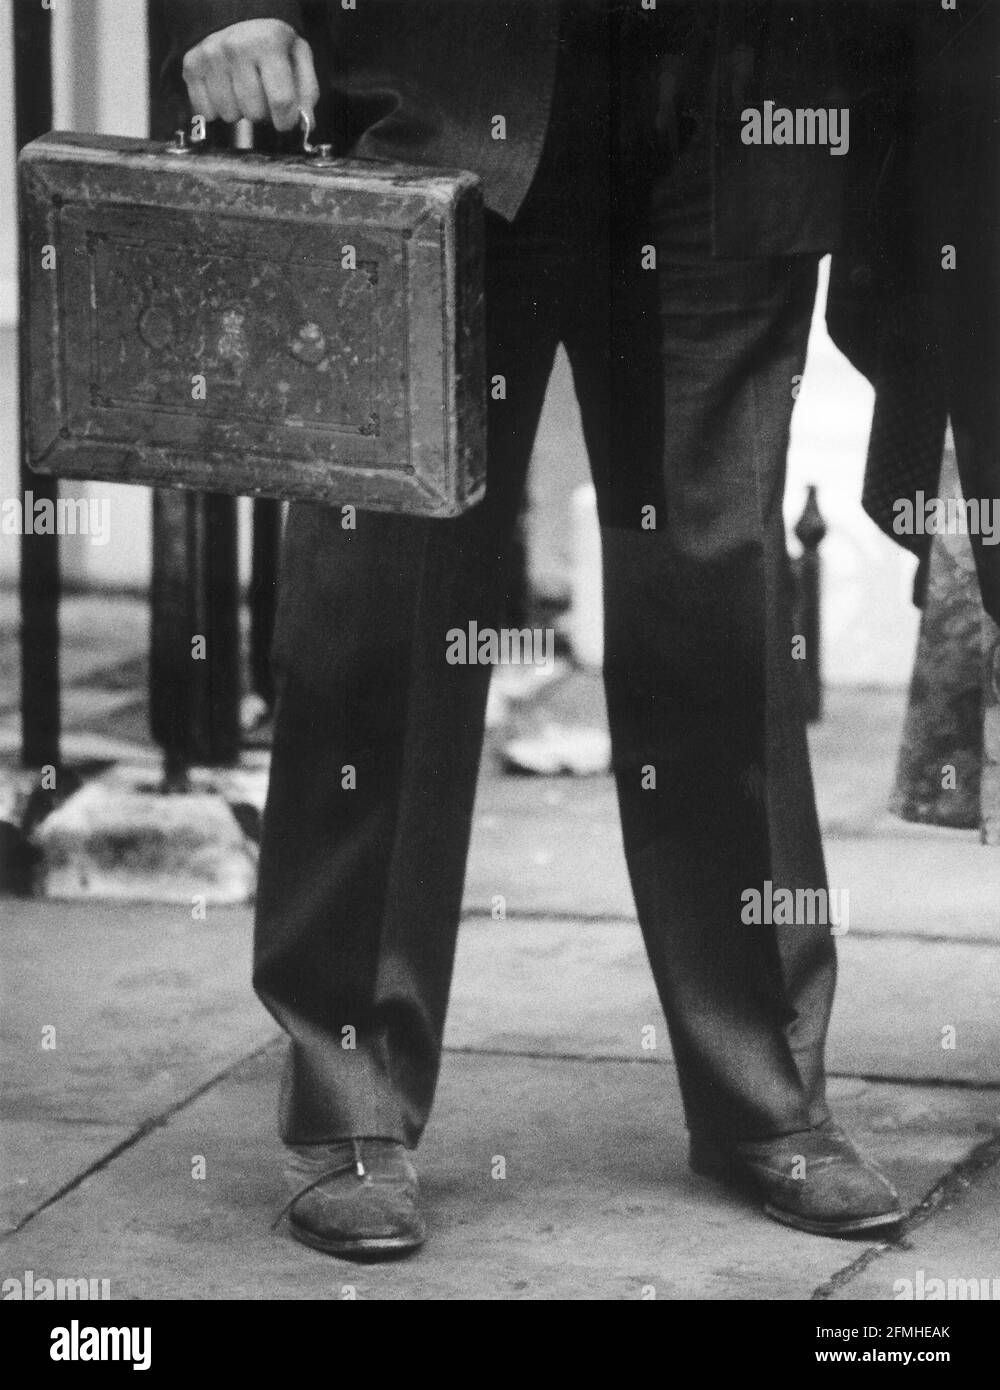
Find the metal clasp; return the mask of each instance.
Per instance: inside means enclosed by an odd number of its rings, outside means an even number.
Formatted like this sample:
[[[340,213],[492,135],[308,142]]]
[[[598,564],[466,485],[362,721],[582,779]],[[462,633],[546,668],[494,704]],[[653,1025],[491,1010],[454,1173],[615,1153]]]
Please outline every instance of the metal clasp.
[[[167,145],[165,153],[176,156],[189,156],[194,152],[192,146],[189,142],[187,131],[182,128],[175,131],[173,143]]]

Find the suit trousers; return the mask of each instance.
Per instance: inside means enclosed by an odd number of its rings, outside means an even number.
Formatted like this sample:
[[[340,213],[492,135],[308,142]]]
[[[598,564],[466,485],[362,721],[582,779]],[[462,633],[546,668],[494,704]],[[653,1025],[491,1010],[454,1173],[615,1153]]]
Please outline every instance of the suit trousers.
[[[366,1135],[417,1145],[437,1084],[491,667],[446,661],[448,630],[503,626],[508,556],[548,380],[560,343],[570,360],[603,523],[607,696],[624,845],[641,929],[670,1032],[689,1127],[719,1137],[760,1138],[802,1130],[825,1119],[823,1049],[835,977],[834,943],[826,925],[747,925],[742,906],[747,889],[826,887],[795,665],[782,499],[794,380],[803,368],[816,283],[816,257],[723,261],[710,256],[711,185],[703,165],[661,179],[648,197],[581,196],[542,176],[515,222],[488,222],[486,303],[489,377],[504,377],[505,398],[490,400],[487,499],[465,516],[445,521],[365,513],[347,530],[336,507],[293,505],[286,529],[274,651],[277,697],[272,770],[262,838],[255,949],[255,988],[291,1038],[279,1118],[285,1141],[310,1144]]]

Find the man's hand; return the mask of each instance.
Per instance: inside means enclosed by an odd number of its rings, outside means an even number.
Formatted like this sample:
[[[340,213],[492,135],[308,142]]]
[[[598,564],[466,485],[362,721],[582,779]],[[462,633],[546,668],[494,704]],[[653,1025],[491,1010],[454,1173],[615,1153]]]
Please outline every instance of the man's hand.
[[[300,109],[305,109],[311,116],[320,96],[311,47],[288,24],[274,18],[241,22],[210,35],[184,56],[183,73],[194,113],[210,120],[219,118],[230,123],[245,118],[254,121],[270,120],[277,129],[285,132],[296,125]]]

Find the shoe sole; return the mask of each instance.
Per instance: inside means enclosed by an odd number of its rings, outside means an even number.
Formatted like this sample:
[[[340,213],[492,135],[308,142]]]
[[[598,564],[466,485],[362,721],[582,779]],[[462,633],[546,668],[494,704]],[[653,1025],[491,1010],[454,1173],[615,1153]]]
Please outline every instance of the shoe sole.
[[[823,1222],[797,1216],[769,1203],[765,1202],[763,1209],[767,1216],[784,1226],[812,1234],[839,1237],[862,1234],[876,1230],[898,1227],[906,1217],[902,1211],[837,1222]]]
[[[825,1222],[796,1215],[765,1200],[762,1211],[771,1219],[784,1226],[811,1234],[842,1237],[865,1233],[879,1229],[897,1227],[905,1220],[906,1214],[901,1209],[871,1216]],[[735,1187],[759,1199],[762,1194],[760,1184],[740,1166],[703,1149],[690,1154],[689,1164],[693,1172],[726,1185]]]
[[[327,1255],[355,1261],[372,1262],[403,1257],[414,1252],[424,1244],[425,1237],[375,1237],[346,1240],[324,1240],[290,1224],[289,1229],[294,1239],[302,1244]]]

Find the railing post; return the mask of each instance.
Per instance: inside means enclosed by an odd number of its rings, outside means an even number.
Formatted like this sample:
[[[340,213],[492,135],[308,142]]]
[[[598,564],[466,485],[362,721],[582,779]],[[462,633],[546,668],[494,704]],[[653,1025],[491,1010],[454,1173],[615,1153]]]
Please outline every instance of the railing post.
[[[1000,628],[984,611],[983,619],[984,679],[983,742],[983,760],[981,782],[981,832],[983,843],[990,846],[1000,846]]]
[[[60,558],[58,534],[29,534],[25,526],[20,543],[20,565],[22,760],[26,768],[59,767],[61,723],[59,645]],[[14,37],[15,135],[17,149],[52,129],[52,103],[51,11],[35,0],[13,0]],[[21,411],[19,475],[22,504],[26,506],[29,492],[35,500],[55,502],[59,491],[55,477],[32,474],[27,465],[24,420],[26,388],[23,351],[20,387]]]
[[[819,548],[828,531],[818,506],[817,486],[809,484],[804,510],[795,527],[795,534],[802,546],[802,552],[793,566],[796,581],[795,616],[795,633],[805,638],[805,661],[800,664],[802,698],[807,719],[811,722],[819,721],[822,713],[821,606],[821,565]]]
[[[234,764],[239,752],[240,653],[236,499],[226,496],[162,490],[154,493],[152,534],[153,554],[151,602],[150,720],[153,737],[164,750],[165,782],[169,788],[183,789],[190,764],[222,766]],[[162,92],[159,77],[168,51],[169,0],[149,0],[148,20],[151,108],[150,131],[154,139],[170,139],[182,108],[176,93]]]
[[[240,663],[236,501],[233,497],[158,490],[153,496],[153,567],[151,595],[150,717],[153,736],[164,752],[165,783],[172,790],[184,789],[188,767],[195,763],[212,766],[231,766],[238,757],[240,740],[239,721]]]
[[[274,701],[274,684],[270,658],[275,619],[282,523],[282,504],[271,499],[258,499],[253,503],[252,572],[249,598],[250,616],[250,685],[253,691],[271,711]]]

